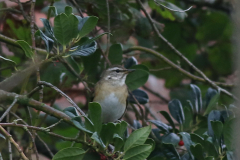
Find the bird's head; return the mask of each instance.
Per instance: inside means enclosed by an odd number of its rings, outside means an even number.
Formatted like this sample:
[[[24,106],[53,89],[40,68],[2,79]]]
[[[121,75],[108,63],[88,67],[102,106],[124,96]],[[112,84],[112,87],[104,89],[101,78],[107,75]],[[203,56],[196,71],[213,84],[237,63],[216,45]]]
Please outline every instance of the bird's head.
[[[109,68],[103,73],[103,74],[102,78],[106,81],[108,81],[113,84],[116,84],[121,86],[125,84],[125,82],[127,74],[134,71],[134,69],[125,69],[124,67],[120,66],[113,66]]]

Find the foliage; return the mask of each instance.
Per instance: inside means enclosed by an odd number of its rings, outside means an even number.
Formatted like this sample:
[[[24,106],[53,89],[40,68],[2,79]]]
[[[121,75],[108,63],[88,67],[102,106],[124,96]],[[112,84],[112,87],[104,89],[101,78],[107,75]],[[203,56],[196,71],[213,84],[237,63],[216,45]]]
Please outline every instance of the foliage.
[[[37,2],[35,9],[40,9],[48,18],[40,18],[43,28],[37,28],[34,33],[30,33],[29,27],[31,22],[26,19],[20,21],[12,16],[0,12],[0,17],[6,17],[6,22],[3,26],[0,35],[0,41],[6,42],[8,50],[13,52],[14,56],[5,55],[1,49],[0,59],[0,91],[14,92],[20,95],[28,93],[24,100],[12,106],[10,120],[4,119],[9,126],[16,125],[10,132],[23,149],[25,154],[31,154],[30,146],[34,147],[30,134],[35,140],[36,147],[42,154],[55,160],[67,159],[118,160],[155,160],[159,159],[182,160],[223,160],[233,160],[233,125],[235,118],[233,105],[224,106],[220,104],[230,104],[234,101],[222,93],[220,89],[209,88],[209,83],[185,76],[181,69],[194,76],[197,71],[182,58],[177,57],[174,50],[170,50],[168,44],[171,43],[179,51],[211,80],[223,82],[223,78],[230,77],[233,73],[231,61],[231,34],[232,28],[228,13],[210,8],[203,9],[196,4],[196,8],[186,12],[181,8],[189,7],[189,2],[172,0],[168,1],[152,0],[147,1],[153,22],[149,21],[148,17],[142,14],[140,5],[141,1],[113,0],[106,6],[106,0],[79,0],[75,1],[69,1]],[[129,74],[125,82],[129,89],[130,94],[127,100],[133,108],[136,118],[133,122],[129,121],[111,122],[103,124],[101,120],[101,105],[91,101],[93,86],[100,78],[102,71],[112,65],[122,65],[128,69],[135,69],[135,72]],[[164,117],[167,123],[156,119],[149,119],[150,111],[147,111],[149,100],[149,93],[145,91],[144,87],[140,89],[152,76],[165,80],[165,85],[170,91],[171,102],[155,93],[168,104],[168,112],[159,109],[159,113]],[[59,96],[59,89],[66,91],[81,83],[86,88],[80,93],[86,98],[86,103],[74,106],[70,97],[66,98],[73,106],[62,109],[54,102]],[[133,47],[136,43],[140,46],[152,49],[163,56],[172,63],[177,64],[177,69],[169,68],[169,64],[146,51],[134,52]],[[51,116],[36,113],[33,109],[27,110],[27,106],[34,108],[33,99],[38,100],[41,106],[51,104]],[[7,159],[9,155],[6,147],[8,136],[4,135],[1,129],[0,140],[0,156]],[[39,80],[48,82],[57,87],[43,88],[43,99],[33,90]],[[2,101],[0,113],[7,112],[5,106],[12,103],[14,98]],[[164,43],[155,32],[152,26],[153,24],[168,41]],[[36,126],[38,135],[46,143],[44,146],[35,135],[35,131],[27,126]],[[3,38],[2,34],[18,40],[10,42]],[[49,151],[44,152],[47,144],[53,153],[52,158]],[[79,114],[79,110],[87,110],[87,115]],[[78,11],[84,12],[84,17],[77,15]],[[13,152],[14,158],[19,157],[18,153]],[[1,1],[0,5],[5,7],[5,3]],[[37,89],[41,90],[42,85],[38,85]],[[21,119],[14,117],[15,112]],[[40,67],[40,73],[34,69]],[[184,145],[179,145],[179,141],[183,141]],[[25,11],[18,12],[14,11],[20,15]],[[221,2],[223,6],[229,3]],[[23,120],[24,126],[19,126]],[[37,49],[33,48],[36,43]]]

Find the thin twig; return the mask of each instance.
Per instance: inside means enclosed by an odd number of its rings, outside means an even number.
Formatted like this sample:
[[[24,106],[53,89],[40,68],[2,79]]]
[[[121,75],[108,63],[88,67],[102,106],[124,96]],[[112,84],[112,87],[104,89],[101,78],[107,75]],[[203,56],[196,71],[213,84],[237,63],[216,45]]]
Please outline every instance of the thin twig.
[[[17,95],[14,99],[14,100],[10,106],[8,108],[3,114],[0,119],[0,123],[10,111],[15,104],[18,100],[17,98],[19,97]]]
[[[8,152],[9,156],[9,160],[12,160],[12,148],[10,140],[8,138],[8,144],[9,154]],[[9,113],[7,116],[7,123],[9,123]],[[10,127],[7,127],[7,132],[10,133]]]
[[[1,10],[0,8],[0,12],[4,12],[4,11],[16,13],[22,13],[22,12],[16,9],[12,8],[2,8]]]
[[[111,33],[110,26],[110,15],[109,4],[108,0],[106,0],[107,13],[108,21],[107,25],[108,23],[107,28],[107,32],[110,33]],[[108,34],[107,37],[107,44],[106,53],[106,57],[108,57],[108,53],[110,52],[108,52],[110,41],[110,34]]]
[[[69,101],[69,103],[71,103],[84,117],[85,115],[85,114],[76,104],[73,100],[60,90],[55,86],[54,86],[51,84],[43,81],[39,81],[38,84],[40,85],[44,85],[48,87],[52,88],[59,93]]]
[[[77,139],[80,135],[81,131],[79,131],[76,136],[75,139]],[[75,142],[74,140],[71,144],[71,147],[73,147],[75,143]]]
[[[143,89],[154,95],[166,103],[167,103],[169,102],[170,101],[158,93],[156,92],[155,92],[149,88],[145,85],[141,86],[143,87]]]
[[[49,153],[51,157],[51,159],[54,155],[51,151],[47,144],[46,144],[38,134],[36,134],[36,136],[43,144]]]
[[[224,89],[220,87],[212,81],[200,70],[195,66],[180,52],[164,37],[162,36],[156,26],[151,17],[144,8],[142,2],[140,0],[136,0],[139,5],[140,5],[141,9],[144,13],[149,21],[154,31],[160,39],[162,39],[176,54],[183,60],[193,69],[203,77],[203,79],[213,87],[236,100],[238,100],[238,98],[231,93]]]
[[[146,111],[148,111],[151,116],[152,117],[156,120],[158,120],[158,119],[153,113],[150,107],[146,105],[144,105]]]
[[[166,70],[172,69],[172,67],[163,67],[165,68],[153,69],[149,69],[149,71],[154,72]]]
[[[58,122],[50,126],[45,128],[46,129],[50,129],[56,126],[64,120],[62,119],[61,118]]]
[[[14,140],[10,134],[3,128],[1,124],[0,125],[0,130],[10,141],[15,147],[19,153],[21,157],[25,160],[29,160],[25,155],[22,150],[19,146]]]
[[[169,10],[176,12],[178,12],[183,13],[189,11],[192,7],[192,6],[185,10],[180,11],[182,10],[176,10],[169,8],[166,6],[160,3],[155,0],[153,1],[158,5],[164,6],[163,7],[168,9]]]

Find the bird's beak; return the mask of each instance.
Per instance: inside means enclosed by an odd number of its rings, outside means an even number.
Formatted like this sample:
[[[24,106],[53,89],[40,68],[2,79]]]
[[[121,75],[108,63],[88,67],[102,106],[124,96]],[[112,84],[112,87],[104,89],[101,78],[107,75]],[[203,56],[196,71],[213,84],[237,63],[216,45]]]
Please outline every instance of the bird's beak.
[[[135,69],[127,69],[126,72],[127,74],[135,71]]]

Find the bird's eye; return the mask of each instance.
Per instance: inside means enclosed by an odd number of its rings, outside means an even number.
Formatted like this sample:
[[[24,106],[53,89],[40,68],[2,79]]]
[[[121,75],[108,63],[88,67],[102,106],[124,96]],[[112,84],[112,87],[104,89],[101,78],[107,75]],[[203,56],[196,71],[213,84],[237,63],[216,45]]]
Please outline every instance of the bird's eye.
[[[119,73],[120,71],[121,70],[117,69],[116,72]]]

